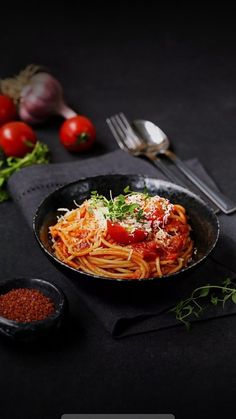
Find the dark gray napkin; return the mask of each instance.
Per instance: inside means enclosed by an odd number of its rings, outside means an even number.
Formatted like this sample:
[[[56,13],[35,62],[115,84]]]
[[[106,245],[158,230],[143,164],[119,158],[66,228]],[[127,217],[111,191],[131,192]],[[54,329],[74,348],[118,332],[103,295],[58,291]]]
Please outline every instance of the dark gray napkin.
[[[80,296],[103,323],[106,329],[114,336],[118,337],[160,329],[176,325],[177,323],[173,314],[169,312],[170,308],[187,296],[197,287],[202,284],[217,283],[228,277],[234,277],[236,270],[236,260],[231,255],[235,254],[236,234],[236,219],[234,215],[227,217],[223,216],[223,227],[218,245],[213,255],[196,271],[190,274],[185,280],[159,286],[152,284],[144,287],[127,288],[125,292],[118,289],[117,287],[105,290],[96,285],[88,286],[87,281],[80,281],[75,285]],[[9,181],[9,190],[12,196],[19,206],[31,228],[33,216],[37,207],[44,198],[55,189],[69,182],[85,177],[101,174],[117,173],[124,174],[144,174],[165,179],[161,172],[145,160],[133,157],[119,150],[99,157],[71,163],[64,163],[30,167],[23,169],[11,177]],[[198,160],[194,159],[186,162],[201,178],[215,188],[215,184],[202,167]],[[217,317],[236,312],[236,306],[229,304],[225,310],[216,308],[203,313],[202,319]],[[58,276],[62,275],[53,269],[53,280],[56,272]],[[49,263],[45,257],[45,263]],[[52,271],[50,266],[48,272]]]

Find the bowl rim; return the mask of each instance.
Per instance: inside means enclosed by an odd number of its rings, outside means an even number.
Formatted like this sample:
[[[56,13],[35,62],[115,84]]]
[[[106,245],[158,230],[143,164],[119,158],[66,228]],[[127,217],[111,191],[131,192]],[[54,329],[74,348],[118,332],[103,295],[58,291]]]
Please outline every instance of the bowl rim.
[[[85,276],[86,280],[99,280],[103,282],[116,283],[137,283],[157,282],[166,282],[174,277],[193,269],[203,262],[210,254],[214,249],[218,241],[220,233],[220,223],[216,214],[209,204],[203,200],[200,196],[185,187],[172,182],[156,178],[155,177],[143,174],[130,174],[108,173],[99,175],[82,177],[57,188],[42,199],[34,214],[32,226],[37,241],[41,249],[52,259],[61,266],[74,272]],[[182,192],[192,196],[195,199],[210,212],[214,220],[216,228],[216,236],[214,242],[202,258],[176,272],[160,277],[154,277],[129,279],[119,279],[106,277],[81,271],[70,266],[56,258],[43,244],[36,230],[36,226],[37,218],[41,209],[47,200],[61,191],[80,182],[97,179],[102,177],[106,178],[109,176],[114,178],[118,176],[121,177],[135,177],[143,180],[148,179],[158,181],[162,184],[168,186],[173,186]]]
[[[4,295],[1,291],[4,286],[9,287],[8,292],[14,289],[21,288],[36,289],[43,293],[43,289],[48,288],[52,289],[60,298],[59,304],[55,304],[55,299],[51,298],[55,305],[55,311],[50,315],[44,319],[31,322],[19,322],[15,320],[12,320],[0,315],[0,328],[4,326],[23,330],[27,330],[34,326],[34,328],[41,328],[45,325],[52,324],[56,321],[62,316],[65,309],[66,303],[67,305],[66,297],[62,289],[53,283],[41,278],[29,277],[17,277],[4,280],[0,285],[0,291],[0,295]],[[13,283],[19,283],[19,285],[22,280],[22,287]],[[29,286],[25,285],[29,281]],[[36,284],[41,286],[37,288]],[[11,288],[11,284],[13,285]]]

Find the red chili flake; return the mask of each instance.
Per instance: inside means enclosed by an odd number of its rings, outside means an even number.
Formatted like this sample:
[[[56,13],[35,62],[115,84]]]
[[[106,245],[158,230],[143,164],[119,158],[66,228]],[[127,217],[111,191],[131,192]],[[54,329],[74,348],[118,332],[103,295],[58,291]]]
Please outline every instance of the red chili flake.
[[[52,300],[39,291],[35,289],[23,288],[16,288],[18,289],[13,289],[5,294],[0,295],[0,316],[19,322],[30,322],[42,320],[53,314],[55,310],[55,306]]]

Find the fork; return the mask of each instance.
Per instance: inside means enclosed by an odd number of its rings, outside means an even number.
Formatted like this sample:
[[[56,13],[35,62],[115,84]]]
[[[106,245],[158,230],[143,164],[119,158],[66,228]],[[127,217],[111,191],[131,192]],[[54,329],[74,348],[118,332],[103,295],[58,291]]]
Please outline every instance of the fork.
[[[110,118],[105,119],[112,133],[120,148],[125,151],[135,156],[139,156],[142,155],[149,159],[169,180],[175,183],[179,183],[181,186],[185,186],[182,180],[181,180],[175,175],[171,172],[161,159],[156,156],[156,145],[149,145],[138,136],[135,132],[125,115],[121,112],[110,117]]]
[[[174,174],[168,168],[163,162],[157,155],[156,145],[148,144],[141,138],[137,135],[132,126],[125,115],[121,112],[110,117],[110,118],[105,119],[112,133],[120,148],[125,151],[135,156],[143,155],[165,175],[169,180],[182,186],[190,190],[190,187],[184,183],[184,181]],[[211,207],[216,214],[220,213],[219,212],[219,208],[211,201],[196,188],[196,186],[192,185],[193,190],[196,189],[195,192],[203,198]]]

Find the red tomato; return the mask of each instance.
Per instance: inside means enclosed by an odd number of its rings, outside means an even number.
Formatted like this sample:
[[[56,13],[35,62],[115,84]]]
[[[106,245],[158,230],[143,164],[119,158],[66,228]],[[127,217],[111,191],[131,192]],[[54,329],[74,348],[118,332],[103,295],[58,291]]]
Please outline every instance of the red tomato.
[[[156,244],[154,240],[150,241],[145,241],[141,243],[137,243],[132,246],[134,249],[136,251],[141,254],[144,259],[147,260],[154,260],[159,254]]]
[[[61,143],[70,151],[76,152],[85,151],[91,148],[94,142],[96,137],[96,133],[95,128],[91,121],[87,118],[80,115],[76,116],[66,120],[61,126],[59,134]]]
[[[128,244],[140,242],[144,240],[147,236],[147,232],[141,229],[136,229],[133,233],[129,233],[125,228],[118,223],[113,223],[109,221],[107,221],[108,233],[110,234],[111,238],[115,240],[117,243],[126,245]]]
[[[5,95],[0,95],[0,126],[15,119],[17,113],[15,105],[11,98]]]
[[[36,135],[32,129],[26,124],[22,122],[10,122],[3,125],[0,129],[0,146],[4,152],[7,157],[11,156],[16,157],[22,157],[26,154],[32,151],[37,141]]]

